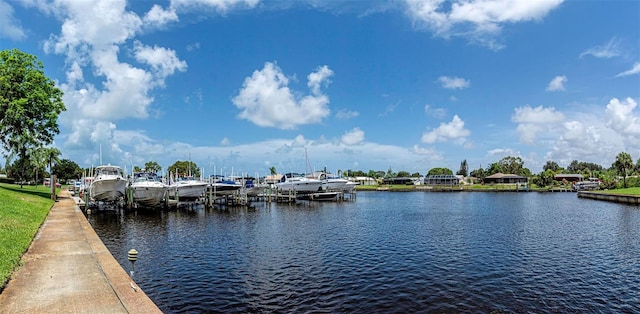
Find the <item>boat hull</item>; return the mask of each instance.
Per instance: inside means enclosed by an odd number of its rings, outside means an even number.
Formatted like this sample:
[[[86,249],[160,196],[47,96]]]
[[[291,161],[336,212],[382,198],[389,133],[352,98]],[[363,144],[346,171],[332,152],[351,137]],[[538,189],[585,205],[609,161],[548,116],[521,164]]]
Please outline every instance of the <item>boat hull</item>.
[[[170,197],[174,198],[176,197],[181,200],[194,200],[200,198],[204,193],[207,187],[207,183],[201,182],[203,183],[186,183],[180,182],[170,188],[171,190]]]
[[[133,194],[134,202],[140,206],[147,207],[157,207],[163,204],[167,191],[167,187],[163,185],[137,185],[133,184],[131,187],[133,190]]]
[[[108,179],[104,179],[94,180],[91,184],[89,188],[90,197],[95,201],[112,202],[117,201],[124,197],[126,185],[127,181],[122,178],[110,178]]]
[[[291,182],[289,181],[276,183],[277,189],[281,191],[288,191],[292,190],[299,193],[312,193],[317,192],[322,190],[323,183],[318,180],[309,180],[307,181],[295,181]]]

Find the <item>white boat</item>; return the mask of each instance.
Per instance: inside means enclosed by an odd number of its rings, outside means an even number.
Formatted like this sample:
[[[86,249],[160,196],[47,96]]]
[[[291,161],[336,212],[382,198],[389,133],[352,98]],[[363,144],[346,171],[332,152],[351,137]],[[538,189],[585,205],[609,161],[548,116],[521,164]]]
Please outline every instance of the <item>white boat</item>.
[[[573,188],[575,191],[592,190],[599,190],[601,185],[601,182],[597,181],[581,181],[574,184],[573,183]]]
[[[322,191],[323,183],[321,180],[306,177],[300,174],[292,173],[288,173],[283,175],[281,180],[275,184],[276,188],[280,191],[290,191],[292,190],[298,193],[312,193]]]
[[[247,179],[249,180],[245,180],[244,186],[245,192],[249,197],[255,197],[260,195],[269,186],[265,184],[257,184],[251,179]]]
[[[210,187],[215,195],[230,195],[240,190],[244,186],[240,183],[232,180],[225,179],[224,177],[214,176],[212,178],[214,182],[210,183]]]
[[[199,198],[203,195],[209,184],[206,182],[195,179],[194,177],[189,176],[187,177],[181,177],[175,182],[169,186],[169,191],[170,197],[175,197],[177,194],[178,200],[193,200]]]
[[[323,182],[325,191],[346,192],[350,192],[354,189],[357,184],[356,183],[344,178],[332,176],[330,173],[321,172],[317,174],[312,174],[314,177]]]
[[[89,197],[95,201],[112,202],[117,201],[124,197],[127,181],[124,177],[124,173],[120,167],[108,165],[106,166],[99,166],[95,168],[95,173],[94,178],[89,187]]]
[[[163,202],[168,189],[167,185],[166,185],[158,179],[157,175],[153,173],[142,172],[134,174],[134,180],[130,186],[133,190],[133,199],[138,205],[151,208],[160,206]]]

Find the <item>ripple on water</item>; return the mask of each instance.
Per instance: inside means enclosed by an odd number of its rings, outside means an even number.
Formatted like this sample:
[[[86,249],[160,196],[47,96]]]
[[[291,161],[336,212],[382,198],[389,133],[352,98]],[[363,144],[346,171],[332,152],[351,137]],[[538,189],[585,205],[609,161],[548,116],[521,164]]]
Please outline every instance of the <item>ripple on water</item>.
[[[135,278],[143,289],[166,313],[216,312],[223,313],[272,312],[325,313],[490,312],[640,312],[637,288],[640,284],[640,262],[637,256],[640,246],[640,212],[638,208],[598,202],[586,202],[569,193],[545,194],[527,193],[385,193],[360,193],[356,202],[314,204],[301,206],[259,205],[254,209],[207,210],[200,208],[152,213],[125,214],[99,213],[88,218],[103,241],[126,270],[130,268],[125,253],[134,246],[140,253]]]

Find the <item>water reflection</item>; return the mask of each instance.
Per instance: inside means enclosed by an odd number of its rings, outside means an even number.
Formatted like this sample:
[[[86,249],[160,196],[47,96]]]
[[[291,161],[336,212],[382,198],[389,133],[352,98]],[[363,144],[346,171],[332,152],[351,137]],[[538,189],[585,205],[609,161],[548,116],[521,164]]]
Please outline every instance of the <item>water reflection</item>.
[[[168,211],[127,213],[98,213],[89,217],[91,224],[123,267],[130,268],[125,254],[131,247],[139,250],[139,260],[136,264],[136,279],[147,294],[166,312],[454,312],[489,312],[495,310],[514,312],[638,312],[640,301],[635,291],[640,282],[637,253],[640,248],[640,208],[576,198],[574,193],[406,193],[372,192],[360,193],[356,202],[292,205],[262,204],[246,209],[207,210],[201,207]]]

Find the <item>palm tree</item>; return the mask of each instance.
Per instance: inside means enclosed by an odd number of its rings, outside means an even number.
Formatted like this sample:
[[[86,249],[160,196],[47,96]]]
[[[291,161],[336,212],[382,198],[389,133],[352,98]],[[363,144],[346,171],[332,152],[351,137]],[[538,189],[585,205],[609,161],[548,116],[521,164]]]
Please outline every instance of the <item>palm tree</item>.
[[[623,180],[624,188],[627,188],[626,181],[626,177],[633,171],[634,165],[630,154],[624,152],[620,152],[616,157],[616,161],[611,166],[616,170],[617,174],[623,176]]]
[[[272,176],[277,174],[276,168],[277,167],[273,166],[269,168],[270,172]]]
[[[36,176],[35,181],[37,185],[38,183],[38,171],[46,166],[46,148],[42,147],[39,147],[38,149],[32,150],[30,154],[31,158],[30,157],[31,164],[35,167],[36,171]]]
[[[49,166],[49,171],[51,176],[53,175],[53,171],[52,168],[53,164],[57,164],[60,160],[59,157],[61,154],[60,150],[54,147],[50,147],[48,148],[44,148],[44,153],[45,159],[47,163]],[[51,184],[52,186],[56,183],[51,180]]]

